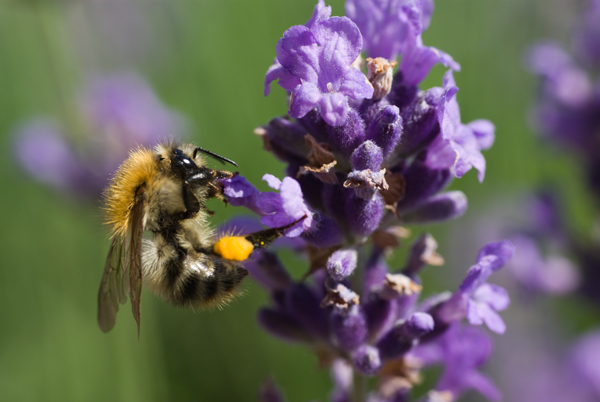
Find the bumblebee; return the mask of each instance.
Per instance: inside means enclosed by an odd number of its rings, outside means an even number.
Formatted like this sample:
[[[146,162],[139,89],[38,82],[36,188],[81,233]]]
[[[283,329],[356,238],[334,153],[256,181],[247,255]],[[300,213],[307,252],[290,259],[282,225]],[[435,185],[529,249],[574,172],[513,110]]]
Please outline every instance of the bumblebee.
[[[235,174],[225,170],[214,170],[208,167],[201,154],[207,154],[221,161],[237,165],[231,160],[190,144],[173,143],[158,144],[154,149],[139,148],[133,151],[116,172],[104,195],[107,220],[112,232],[112,239],[98,295],[98,322],[102,331],[109,332],[114,326],[119,305],[126,302],[128,293],[139,334],[140,328],[140,307],[142,283],[160,297],[174,305],[195,309],[223,305],[235,296],[236,288],[248,273],[239,262],[249,257],[253,250],[267,245],[282,235],[284,230],[297,223],[258,232],[245,236],[228,236],[215,241],[214,232],[208,220],[213,213],[204,205],[208,199],[217,198],[226,202],[219,180],[230,178]],[[150,239],[142,238],[145,231],[150,232]]]

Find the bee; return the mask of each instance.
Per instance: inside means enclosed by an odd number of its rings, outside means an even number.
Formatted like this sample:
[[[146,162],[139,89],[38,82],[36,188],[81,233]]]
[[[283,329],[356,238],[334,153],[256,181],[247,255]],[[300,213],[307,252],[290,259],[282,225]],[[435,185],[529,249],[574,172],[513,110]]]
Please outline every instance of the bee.
[[[301,219],[283,227],[268,229],[245,236],[228,236],[215,241],[214,232],[208,220],[214,214],[204,205],[208,199],[216,198],[226,202],[219,180],[230,178],[235,174],[225,170],[214,170],[208,167],[201,154],[205,154],[237,166],[233,161],[194,145],[172,142],[159,144],[153,149],[140,148],[133,150],[116,172],[104,194],[107,222],[111,228],[112,238],[98,295],[98,322],[102,331],[107,332],[114,327],[119,304],[126,303],[128,293],[139,336],[140,328],[140,308],[142,283],[157,295],[173,305],[196,309],[223,305],[235,296],[237,287],[248,274],[239,261],[247,259],[254,249],[264,247],[282,235],[284,230],[298,223]],[[145,231],[151,232],[149,239],[142,238]]]

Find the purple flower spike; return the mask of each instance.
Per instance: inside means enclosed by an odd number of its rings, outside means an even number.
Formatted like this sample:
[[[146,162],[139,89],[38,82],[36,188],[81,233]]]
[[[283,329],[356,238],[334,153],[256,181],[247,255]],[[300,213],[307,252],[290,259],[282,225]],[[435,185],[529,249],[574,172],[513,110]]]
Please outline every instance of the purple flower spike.
[[[277,44],[277,60],[282,68],[273,65],[267,74],[266,86],[274,79],[279,78],[279,84],[291,94],[289,115],[295,118],[301,118],[316,107],[325,121],[332,126],[342,125],[346,120],[349,107],[347,97],[354,99],[371,98],[373,94],[373,88],[364,74],[350,66],[360,54],[362,46],[362,38],[358,27],[347,17],[333,17],[314,22],[310,28],[303,26],[294,26],[287,30]]]
[[[358,305],[353,305],[347,308],[334,308],[332,315],[332,331],[339,347],[347,351],[351,351],[355,349],[365,342],[367,338],[367,325],[365,316]]]
[[[60,189],[76,190],[78,184],[83,184],[83,174],[77,174],[85,169],[79,161],[71,148],[61,136],[53,122],[43,119],[36,119],[18,129],[20,137],[16,144],[16,154],[21,165],[34,177],[41,182],[54,186]]]
[[[368,140],[363,143],[353,152],[351,157],[352,165],[355,170],[364,170],[369,169],[372,171],[378,171],[383,161],[383,150],[373,142]]]
[[[377,373],[381,366],[381,359],[379,355],[379,351],[375,347],[368,345],[363,345],[356,350],[353,355],[353,360],[354,366],[357,370],[366,375],[373,375]]]
[[[386,158],[395,148],[402,134],[402,119],[398,107],[392,105],[388,105],[381,109],[374,118],[367,130],[367,138],[379,145],[383,151],[383,157]]]
[[[406,353],[417,343],[417,339],[432,331],[434,327],[434,319],[427,313],[418,312],[411,315],[409,319],[393,328],[376,344],[383,359],[392,359],[400,357]]]
[[[346,250],[339,250],[333,253],[328,259],[326,268],[329,275],[336,281],[341,281],[352,273],[356,267],[358,255],[356,250],[350,249]]]
[[[464,214],[467,208],[467,197],[460,191],[452,191],[433,196],[424,202],[418,207],[402,216],[405,223],[422,224],[443,221],[456,218]]]

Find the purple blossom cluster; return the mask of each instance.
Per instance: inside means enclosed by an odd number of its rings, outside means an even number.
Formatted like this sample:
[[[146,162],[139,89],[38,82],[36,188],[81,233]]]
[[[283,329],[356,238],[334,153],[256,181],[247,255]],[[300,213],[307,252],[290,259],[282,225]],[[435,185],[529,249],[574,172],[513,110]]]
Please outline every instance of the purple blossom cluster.
[[[538,132],[561,146],[566,145],[577,152],[586,168],[590,186],[596,197],[600,197],[600,144],[597,139],[600,128],[600,30],[600,0],[591,0],[587,9],[578,22],[569,53],[561,45],[552,41],[541,42],[531,48],[527,57],[528,68],[540,77],[541,84],[533,111],[532,118]]]
[[[533,110],[533,121],[538,132],[555,144],[571,148],[577,155],[578,161],[586,171],[588,186],[596,200],[600,200],[600,143],[598,139],[600,126],[600,0],[590,0],[585,11],[577,22],[570,47],[567,52],[561,45],[551,41],[544,41],[532,47],[528,53],[527,62],[531,71],[540,77],[540,86]],[[563,229],[563,250],[575,259],[580,268],[582,277],[579,288],[585,295],[596,303],[600,303],[600,298],[597,291],[597,284],[600,280],[598,269],[600,265],[600,241],[598,236],[583,240]],[[566,259],[553,260],[553,265],[565,273]],[[532,259],[536,257],[535,252],[530,243],[524,242],[524,254],[528,248]]]
[[[293,280],[274,252],[262,252],[246,265],[252,276],[271,293],[271,305],[260,310],[258,320],[267,331],[281,339],[310,346],[322,363],[331,367],[334,384],[331,400],[406,401],[423,367],[442,363],[445,373],[424,400],[456,400],[465,390],[475,388],[494,401],[501,395],[489,379],[478,371],[491,354],[491,343],[484,331],[464,324],[463,319],[475,326],[485,324],[492,332],[503,333],[506,326],[498,313],[510,304],[506,290],[486,281],[512,257],[515,248],[509,240],[485,245],[458,290],[419,300],[423,286],[418,275],[427,265],[443,265],[434,238],[424,233],[413,241],[405,266],[390,270],[385,258],[409,235],[405,226],[444,221],[463,215],[468,201],[461,191],[443,191],[454,177],[461,177],[473,167],[483,181],[486,165],[481,151],[493,146],[494,126],[485,119],[462,124],[456,95],[458,90],[453,74],[461,68],[449,55],[423,44],[421,34],[428,27],[434,7],[431,0],[347,0],[345,17],[331,17],[331,8],[320,0],[307,24],[289,28],[276,45],[276,59],[265,76],[265,96],[270,93],[270,84],[277,80],[288,96],[288,116],[277,117],[255,131],[263,140],[265,148],[286,164],[286,176],[282,181],[269,174],[262,178],[277,192],[261,192],[239,175],[223,182],[225,194],[231,205],[247,207],[259,215],[262,223],[275,228],[302,219],[286,234],[296,239],[291,246],[309,260],[308,272],[298,281]],[[440,86],[423,90],[418,87],[436,63],[447,68]],[[271,381],[263,390],[264,400],[282,400]],[[376,387],[367,393],[362,382],[371,375],[379,378]]]
[[[149,85],[139,76],[132,73],[96,76],[90,80],[77,101],[77,107],[80,114],[71,120],[77,121],[78,127],[66,126],[67,122],[58,122],[53,119],[42,117],[33,118],[23,123],[15,129],[16,143],[16,156],[23,169],[40,182],[81,197],[96,200],[106,186],[109,178],[132,149],[142,145],[151,147],[169,135],[175,138],[182,137],[185,125],[184,119],[177,113],[169,109],[158,99]]]

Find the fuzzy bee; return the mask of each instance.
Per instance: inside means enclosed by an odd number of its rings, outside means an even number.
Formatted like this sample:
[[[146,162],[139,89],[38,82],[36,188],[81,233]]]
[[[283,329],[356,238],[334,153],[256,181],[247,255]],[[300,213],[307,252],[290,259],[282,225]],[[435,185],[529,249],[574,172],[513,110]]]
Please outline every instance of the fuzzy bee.
[[[134,317],[140,332],[140,306],[142,282],[156,294],[174,305],[191,308],[201,308],[221,305],[234,297],[236,287],[248,273],[239,262],[247,258],[255,248],[263,247],[282,235],[283,231],[296,223],[251,234],[247,236],[228,236],[215,241],[213,230],[207,219],[213,213],[204,205],[209,198],[217,198],[224,201],[223,190],[218,181],[234,176],[230,171],[209,169],[202,157],[203,153],[237,166],[235,162],[190,144],[164,143],[156,146],[154,150],[140,148],[131,152],[129,157],[118,169],[104,195],[107,221],[112,230],[112,239],[98,295],[98,322],[102,331],[107,332],[114,326],[119,305],[125,303],[129,294]],[[145,231],[151,232],[150,239],[142,239]]]

